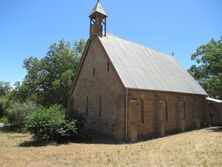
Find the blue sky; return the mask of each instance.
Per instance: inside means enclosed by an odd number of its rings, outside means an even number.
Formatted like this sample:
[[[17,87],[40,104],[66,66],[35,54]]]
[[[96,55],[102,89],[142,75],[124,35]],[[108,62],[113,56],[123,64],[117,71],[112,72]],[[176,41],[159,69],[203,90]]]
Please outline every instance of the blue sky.
[[[176,57],[186,70],[194,63],[190,61],[191,54],[195,51],[197,47],[208,42],[212,38],[219,39],[222,35],[222,0],[152,0],[100,0],[109,16],[107,26],[108,32],[118,36],[170,54],[174,52]],[[22,68],[23,60],[31,56],[42,58],[48,50],[50,44],[61,39],[70,40],[88,39],[89,29],[89,20],[88,16],[97,1],[95,0],[12,0],[0,0],[0,80],[9,81],[12,83],[23,80],[26,73],[25,69]]]

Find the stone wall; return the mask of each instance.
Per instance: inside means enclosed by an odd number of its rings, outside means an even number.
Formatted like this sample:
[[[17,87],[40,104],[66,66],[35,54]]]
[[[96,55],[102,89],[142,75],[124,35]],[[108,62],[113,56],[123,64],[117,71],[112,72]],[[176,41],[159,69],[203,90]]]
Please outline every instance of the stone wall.
[[[165,136],[163,135],[174,133],[195,129],[206,126],[208,117],[205,107],[205,96],[183,94],[175,93],[168,93],[149,91],[129,90],[129,106],[128,113],[129,117],[128,134],[128,138],[133,141],[160,136]],[[132,112],[134,114],[133,118],[137,120],[131,125],[131,116]],[[144,106],[142,107],[142,101],[143,99]],[[135,134],[137,134],[137,139],[135,139]],[[144,107],[144,113],[141,112]],[[133,128],[135,132],[131,132]]]
[[[90,44],[82,66],[81,71],[69,101],[69,108],[74,112],[82,113],[87,119],[86,127],[101,134],[105,134],[113,139],[120,141],[125,141],[126,123],[127,125],[127,136],[130,141],[134,141],[161,136],[168,134],[195,129],[206,126],[209,121],[209,114],[205,104],[205,96],[176,93],[152,91],[146,91],[129,89],[128,100],[126,103],[126,91],[119,78],[103,47],[98,39],[94,38]],[[128,104],[127,121],[126,120],[126,104]]]
[[[90,44],[88,52],[86,56],[78,79],[74,89],[73,93],[70,98],[70,109],[83,114],[86,116],[87,120],[86,128],[87,128],[101,133],[117,140],[124,140],[124,128],[125,94],[125,90],[120,81],[114,69],[99,40],[96,37]]]

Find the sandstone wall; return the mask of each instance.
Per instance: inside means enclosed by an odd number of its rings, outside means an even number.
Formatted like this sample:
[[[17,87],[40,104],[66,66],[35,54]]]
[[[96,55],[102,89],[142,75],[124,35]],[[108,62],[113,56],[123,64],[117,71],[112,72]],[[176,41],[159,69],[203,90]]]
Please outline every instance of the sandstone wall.
[[[132,110],[138,110],[135,112],[133,112],[136,120],[136,124],[130,125],[131,121],[129,120],[128,130],[129,132],[129,139],[131,134],[132,133],[134,134],[133,139],[137,133],[137,140],[154,137],[161,136],[168,134],[180,132],[188,130],[197,129],[203,127],[207,125],[208,114],[205,108],[205,97],[197,95],[191,95],[175,93],[168,93],[149,91],[129,90],[129,108],[128,115],[132,114]],[[143,109],[144,107],[144,112],[142,115],[142,99],[144,104]],[[133,133],[130,129],[136,129],[136,132]]]
[[[109,59],[99,41],[95,38],[90,45],[83,65],[77,82],[73,93],[70,98],[70,108],[76,112],[79,112],[85,115],[87,119],[87,128],[93,130],[100,132],[113,138],[117,140],[124,140],[124,128],[125,94],[125,90],[120,81]]]

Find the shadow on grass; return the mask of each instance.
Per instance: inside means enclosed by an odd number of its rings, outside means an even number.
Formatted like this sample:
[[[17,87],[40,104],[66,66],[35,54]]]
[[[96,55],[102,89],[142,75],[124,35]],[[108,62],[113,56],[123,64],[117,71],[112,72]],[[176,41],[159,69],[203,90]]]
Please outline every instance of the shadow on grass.
[[[20,147],[39,147],[51,145],[59,145],[55,142],[46,140],[37,140],[39,141],[35,140],[31,140],[29,141],[25,141],[19,144]]]
[[[57,141],[47,140],[33,140],[35,139],[29,141],[25,141],[19,144],[20,147],[39,147],[51,145],[56,146],[70,144],[75,144],[73,143],[78,144],[118,144],[120,143],[116,143],[112,141],[101,139],[66,139]]]
[[[34,140],[25,141],[19,144],[20,147],[38,147],[51,145],[56,146],[70,144],[108,144],[106,145],[115,144],[124,144],[122,143],[118,143],[112,140],[105,138],[98,138],[80,137],[77,137],[73,138],[66,138],[54,141],[50,140]]]

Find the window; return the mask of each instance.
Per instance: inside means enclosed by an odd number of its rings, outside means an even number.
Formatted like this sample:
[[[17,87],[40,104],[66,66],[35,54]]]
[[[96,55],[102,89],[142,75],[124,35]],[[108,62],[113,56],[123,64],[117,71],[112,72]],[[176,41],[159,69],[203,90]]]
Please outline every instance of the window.
[[[141,99],[141,123],[144,123],[144,101],[145,100]]]
[[[168,121],[168,105],[166,100],[165,102],[165,119],[167,123]]]
[[[102,114],[101,111],[102,113],[101,109],[102,111],[101,100],[101,96],[99,96],[99,117],[103,116],[102,115]]]
[[[96,71],[94,67],[93,69],[93,77],[95,77],[95,76]]]
[[[109,62],[107,62],[107,70],[109,73],[109,69],[110,67]]]
[[[86,113],[88,116],[88,97],[87,95],[86,102]]]

